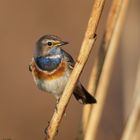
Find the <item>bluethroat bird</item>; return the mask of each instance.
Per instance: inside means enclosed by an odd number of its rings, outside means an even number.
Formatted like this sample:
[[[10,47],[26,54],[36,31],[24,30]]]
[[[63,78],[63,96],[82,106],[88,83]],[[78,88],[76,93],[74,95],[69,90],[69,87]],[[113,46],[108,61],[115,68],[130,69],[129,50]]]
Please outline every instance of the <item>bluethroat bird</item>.
[[[45,35],[41,37],[36,43],[34,55],[31,63],[29,66],[29,70],[32,72],[33,78],[38,88],[44,91],[52,94],[56,97],[57,101],[58,101],[62,94],[68,80],[75,64],[74,60],[73,59],[70,54],[69,54],[60,47],[69,43],[63,41],[58,37],[54,35]],[[94,97],[89,94],[79,81],[78,81],[73,93],[75,97],[80,103],[85,104],[89,104],[96,103],[96,99]]]

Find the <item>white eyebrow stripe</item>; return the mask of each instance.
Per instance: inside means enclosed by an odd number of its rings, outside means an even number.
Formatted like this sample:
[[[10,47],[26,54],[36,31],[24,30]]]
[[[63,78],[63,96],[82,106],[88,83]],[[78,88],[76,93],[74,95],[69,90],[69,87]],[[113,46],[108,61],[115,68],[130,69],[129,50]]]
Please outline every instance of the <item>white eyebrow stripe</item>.
[[[44,44],[47,44],[49,42],[55,42],[55,40],[49,39],[46,39],[42,40],[43,45]]]

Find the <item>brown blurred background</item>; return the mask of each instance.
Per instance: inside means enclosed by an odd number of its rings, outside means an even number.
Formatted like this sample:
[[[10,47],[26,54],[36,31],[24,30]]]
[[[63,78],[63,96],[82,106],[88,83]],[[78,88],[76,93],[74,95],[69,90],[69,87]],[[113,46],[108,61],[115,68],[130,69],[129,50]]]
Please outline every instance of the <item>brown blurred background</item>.
[[[93,0],[72,0],[68,1],[64,0],[32,0],[28,1],[22,0],[0,0],[0,7],[0,66],[1,64],[0,73],[0,140],[6,138],[10,138],[13,140],[43,140],[44,136],[44,129],[47,125],[53,113],[55,104],[55,100],[53,96],[44,93],[36,88],[31,75],[28,69],[28,65],[31,59],[35,41],[41,36],[45,34],[54,34],[59,36],[63,39],[71,43],[64,48],[75,58],[77,57],[84,34],[93,3]],[[126,120],[130,111],[133,100],[133,96],[135,85],[137,68],[140,54],[140,45],[139,41],[140,31],[140,10],[139,12],[140,5],[140,1],[136,0],[132,0],[130,4],[124,28],[119,45],[120,45],[117,55],[108,92],[108,96],[106,102],[98,135],[96,140],[117,140],[119,139]],[[67,110],[67,115],[63,119],[56,140],[74,140],[79,129],[82,110],[82,106],[73,98],[72,98]],[[102,35],[105,23],[111,0],[107,0],[104,10],[98,30],[98,38],[95,46],[99,45]],[[81,79],[82,83],[86,86],[88,81],[89,75],[93,63],[94,49],[82,74]]]

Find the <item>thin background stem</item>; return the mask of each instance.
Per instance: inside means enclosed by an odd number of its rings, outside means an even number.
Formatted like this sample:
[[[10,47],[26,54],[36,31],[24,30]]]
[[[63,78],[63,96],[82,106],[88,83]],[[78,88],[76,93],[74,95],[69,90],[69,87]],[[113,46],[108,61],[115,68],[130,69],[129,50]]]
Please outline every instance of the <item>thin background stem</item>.
[[[137,136],[135,136],[139,134],[136,133],[136,129],[138,129],[137,127],[140,122],[140,86],[139,88],[140,84],[140,60],[139,63],[138,72],[136,77],[137,77],[135,90],[135,94],[133,95],[136,95],[133,107],[130,115],[125,127],[121,140],[136,140],[136,139],[138,140]],[[135,139],[132,138],[135,137]]]
[[[93,8],[90,19],[89,20],[87,30],[85,34],[85,35],[80,52],[76,63],[73,71],[66,86],[61,98],[57,106],[57,111],[55,111],[53,115],[49,125],[48,128],[48,133],[45,139],[46,140],[53,140],[57,131],[59,125],[66,108],[71,96],[74,89],[76,83],[79,77],[86,62],[90,53],[94,43],[95,43],[96,38],[96,34],[95,34],[100,17],[102,12],[105,0],[95,0],[94,3]]]
[[[116,11],[118,15],[117,16],[117,20],[116,18],[115,23],[113,26],[113,31],[110,40],[107,53],[106,56],[102,70],[102,71],[99,82],[96,93],[97,94],[96,97],[98,101],[98,104],[92,108],[91,114],[90,117],[88,124],[87,129],[85,133],[85,137],[84,140],[95,140],[98,128],[101,118],[101,116],[105,102],[106,96],[107,96],[107,92],[111,75],[112,70],[115,57],[118,48],[118,44],[122,28],[122,26],[124,22],[124,18],[127,10],[128,4],[128,0],[114,0],[114,3],[118,4],[120,8],[118,11]]]
[[[120,10],[121,6],[120,8],[121,1],[117,0],[119,1],[114,1],[112,4],[107,21],[107,25],[106,25],[104,34],[101,46],[100,47],[96,58],[95,59],[94,63],[90,77],[88,85],[88,91],[94,95],[96,92],[96,91],[98,84],[101,72],[105,57],[107,50],[109,46],[110,41],[112,36],[113,30],[114,32],[114,27],[116,23],[117,17],[118,19],[118,14]],[[83,116],[82,120],[83,132],[84,133],[87,127],[90,114],[92,107],[92,105],[85,105],[83,109]]]

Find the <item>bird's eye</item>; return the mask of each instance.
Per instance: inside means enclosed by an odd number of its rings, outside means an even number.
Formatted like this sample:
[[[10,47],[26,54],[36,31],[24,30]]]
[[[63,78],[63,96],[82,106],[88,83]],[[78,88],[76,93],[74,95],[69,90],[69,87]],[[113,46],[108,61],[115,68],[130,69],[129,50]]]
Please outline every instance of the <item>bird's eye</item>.
[[[48,44],[47,42],[48,46],[52,46],[52,42],[48,42]]]

